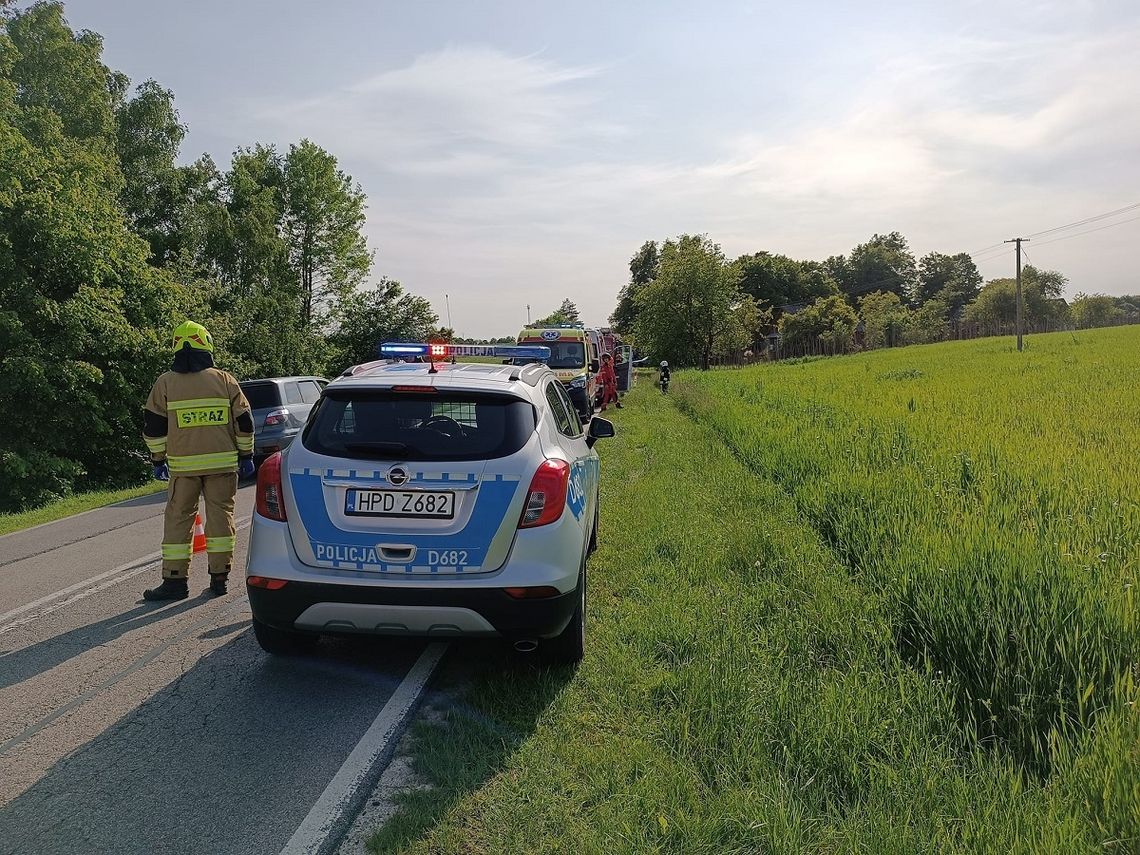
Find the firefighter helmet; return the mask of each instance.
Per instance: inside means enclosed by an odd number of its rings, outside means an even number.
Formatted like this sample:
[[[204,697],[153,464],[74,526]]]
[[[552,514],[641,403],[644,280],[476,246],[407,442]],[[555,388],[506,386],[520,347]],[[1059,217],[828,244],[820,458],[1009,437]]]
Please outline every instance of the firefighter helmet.
[[[185,321],[174,330],[173,337],[173,350],[178,351],[187,345],[193,349],[206,351],[212,353],[214,349],[212,338],[208,330],[202,325],[192,321]]]

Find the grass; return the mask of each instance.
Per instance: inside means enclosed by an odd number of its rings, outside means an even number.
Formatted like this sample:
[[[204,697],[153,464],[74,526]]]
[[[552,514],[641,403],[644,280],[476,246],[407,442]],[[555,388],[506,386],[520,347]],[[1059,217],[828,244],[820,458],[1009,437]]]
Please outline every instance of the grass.
[[[434,788],[405,795],[402,810],[370,842],[375,852],[996,852],[1128,852],[1140,849],[1140,728],[1128,668],[1135,659],[1135,613],[1122,581],[1135,569],[1137,536],[1135,465],[1125,459],[1136,399],[1129,379],[1140,342],[1111,331],[1064,342],[1035,337],[1021,360],[993,341],[678,378],[669,398],[641,384],[615,419],[620,435],[603,446],[602,546],[590,565],[589,654],[577,672],[543,672],[483,649],[456,650],[448,671],[458,694],[442,721],[419,725],[418,767]],[[1099,431],[1104,419],[1118,419],[1119,444],[1104,430],[1105,460],[1069,431]],[[1049,422],[1018,414],[1033,405]]]
[[[142,486],[118,490],[100,491],[80,493],[48,504],[32,510],[9,514],[0,514],[0,535],[10,533],[60,519],[89,510],[157,492],[164,489],[166,485],[160,482],[152,482]]]
[[[694,417],[711,425],[754,473],[783,485],[802,514],[842,558],[853,579],[887,598],[896,642],[909,658],[942,670],[955,688],[959,713],[981,743],[995,745],[1032,770],[1047,772],[1056,740],[1081,737],[1101,712],[1119,709],[1134,699],[1132,664],[1140,661],[1140,631],[1134,595],[1140,537],[1140,400],[1131,387],[1140,363],[1140,329],[1118,329],[1035,337],[1028,353],[1018,354],[1001,340],[902,350],[793,367],[781,366],[696,378],[682,392],[682,404]]]

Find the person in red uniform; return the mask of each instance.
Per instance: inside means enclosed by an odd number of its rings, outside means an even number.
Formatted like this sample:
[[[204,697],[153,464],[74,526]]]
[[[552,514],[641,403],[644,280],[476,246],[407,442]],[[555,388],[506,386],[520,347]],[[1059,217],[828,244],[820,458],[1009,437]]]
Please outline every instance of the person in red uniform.
[[[605,411],[608,404],[612,401],[618,409],[622,408],[617,389],[617,376],[613,366],[611,353],[603,353],[600,375],[603,391],[601,405],[601,411]]]

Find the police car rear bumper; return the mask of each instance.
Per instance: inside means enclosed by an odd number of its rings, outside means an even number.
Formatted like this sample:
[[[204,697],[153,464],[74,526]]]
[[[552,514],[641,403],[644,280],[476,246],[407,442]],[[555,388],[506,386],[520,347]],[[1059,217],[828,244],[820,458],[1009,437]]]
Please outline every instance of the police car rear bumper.
[[[290,581],[277,591],[247,585],[252,612],[255,619],[277,629],[319,632],[453,637],[502,636],[508,638],[546,638],[556,635],[566,627],[577,605],[577,591],[541,599],[516,599],[501,589],[489,588],[472,590],[419,587],[379,587]]]

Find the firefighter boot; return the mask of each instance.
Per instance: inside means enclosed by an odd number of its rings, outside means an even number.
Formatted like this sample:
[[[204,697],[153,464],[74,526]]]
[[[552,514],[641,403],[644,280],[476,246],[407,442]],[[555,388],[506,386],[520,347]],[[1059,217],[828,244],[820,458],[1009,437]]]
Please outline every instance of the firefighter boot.
[[[186,579],[175,579],[165,578],[159,587],[145,590],[143,594],[144,599],[148,601],[181,600],[188,598],[188,585]]]
[[[210,590],[214,596],[224,596],[227,592],[227,578],[228,574],[223,573],[221,574],[210,574]]]

